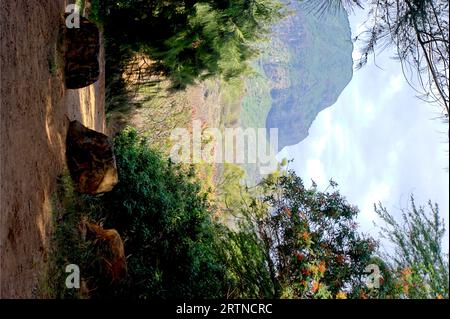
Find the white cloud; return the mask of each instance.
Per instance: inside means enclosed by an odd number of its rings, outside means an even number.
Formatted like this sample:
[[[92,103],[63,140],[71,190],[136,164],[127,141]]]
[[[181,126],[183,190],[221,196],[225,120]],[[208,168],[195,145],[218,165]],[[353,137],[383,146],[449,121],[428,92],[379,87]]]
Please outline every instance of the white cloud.
[[[366,103],[364,106],[363,110],[364,110],[363,116],[366,122],[372,122],[375,118],[376,113],[376,109],[373,103]]]
[[[319,185],[324,185],[327,181],[327,180],[322,162],[318,159],[309,159],[306,164],[306,169],[305,174],[308,178],[313,180]]]
[[[370,63],[361,70],[356,72],[353,79],[341,95],[336,104],[320,113],[310,129],[310,136],[301,143],[284,149],[280,157],[294,158],[293,168],[307,183],[311,178],[316,181],[320,189],[325,189],[330,178],[338,182],[341,193],[346,196],[349,202],[358,206],[361,211],[359,221],[364,232],[371,232],[376,238],[379,231],[374,231],[372,221],[378,217],[373,208],[374,203],[382,202],[391,213],[398,216],[400,209],[406,207],[410,193],[414,192],[418,204],[425,204],[428,199],[437,202],[448,225],[449,187],[448,171],[443,170],[448,166],[448,156],[445,152],[447,146],[442,143],[443,137],[438,132],[446,131],[448,127],[435,120],[429,105],[421,103],[404,79],[398,62],[391,59],[388,53],[377,56],[377,63],[382,69]]]
[[[386,90],[388,95],[393,95],[401,91],[404,85],[405,80],[403,75],[404,74],[400,73],[390,77],[389,81],[389,85],[387,86],[387,90]]]
[[[359,219],[361,226],[367,230],[372,228],[373,222],[377,219],[377,215],[374,209],[374,204],[380,202],[386,203],[389,198],[392,191],[390,186],[384,181],[380,182],[375,182],[367,186],[366,194],[364,198],[361,202],[360,209],[360,214]]]
[[[329,143],[329,135],[323,135],[316,139],[315,143],[312,146],[313,151],[316,157],[317,156],[321,156],[324,151]]]

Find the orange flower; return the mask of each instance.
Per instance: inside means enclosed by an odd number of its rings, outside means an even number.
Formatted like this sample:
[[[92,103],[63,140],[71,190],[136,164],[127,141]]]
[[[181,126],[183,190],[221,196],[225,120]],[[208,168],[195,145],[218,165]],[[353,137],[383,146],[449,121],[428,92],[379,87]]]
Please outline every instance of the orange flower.
[[[306,231],[304,231],[301,235],[301,236],[305,241],[309,239],[310,237],[310,233]]]
[[[408,283],[404,283],[403,286],[403,292],[404,294],[408,294],[409,290],[409,286]]]
[[[305,258],[304,254],[296,252],[295,254],[297,258],[297,259],[299,262],[303,261],[304,257]]]
[[[312,287],[311,289],[312,293],[316,293],[320,286],[319,282],[315,280],[313,280],[312,283]]]
[[[444,299],[444,297],[440,294],[438,294],[436,298],[439,299]]]
[[[409,277],[412,273],[412,272],[411,268],[406,268],[401,271],[401,272],[404,277]]]
[[[362,290],[360,290],[360,294],[359,295],[360,299],[368,299],[368,297],[366,293]]]
[[[326,270],[326,265],[325,261],[321,261],[319,264],[318,269],[320,273],[324,274]]]
[[[344,263],[345,259],[345,256],[342,254],[338,254],[340,255],[336,256],[336,261],[341,264]]]
[[[301,272],[303,276],[304,275],[307,276],[311,274],[309,273],[311,273],[309,269],[305,268],[301,268]]]

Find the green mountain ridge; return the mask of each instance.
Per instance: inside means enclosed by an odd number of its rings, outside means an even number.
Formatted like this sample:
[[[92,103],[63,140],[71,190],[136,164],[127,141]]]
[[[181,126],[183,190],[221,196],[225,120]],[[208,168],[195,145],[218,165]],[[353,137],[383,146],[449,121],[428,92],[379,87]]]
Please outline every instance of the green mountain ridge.
[[[346,11],[342,9],[325,11],[319,14],[307,9],[304,4],[295,1],[288,4],[292,13],[277,24],[273,29],[272,40],[261,49],[262,53],[258,60],[253,63],[258,74],[248,79],[246,83],[246,94],[242,102],[242,112],[241,123],[242,127],[267,128],[278,128],[278,151],[287,146],[296,144],[307,138],[309,129],[317,115],[324,109],[333,105],[352,78],[353,70],[351,31]]]

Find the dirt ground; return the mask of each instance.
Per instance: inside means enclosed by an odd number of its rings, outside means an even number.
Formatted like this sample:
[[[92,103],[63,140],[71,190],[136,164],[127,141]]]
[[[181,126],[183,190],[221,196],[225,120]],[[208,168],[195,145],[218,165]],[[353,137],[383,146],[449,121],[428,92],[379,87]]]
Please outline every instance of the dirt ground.
[[[102,75],[94,85],[80,90],[66,90],[64,86],[62,68],[58,46],[60,25],[63,21],[64,9],[67,1],[59,0],[1,0],[0,34],[1,38],[0,61],[0,85],[1,89],[0,102],[0,181],[1,185],[0,198],[0,298],[39,298],[39,285],[44,277],[51,227],[51,202],[56,186],[57,177],[65,170],[65,140],[69,119],[78,119],[86,125],[99,131],[105,131],[104,100],[104,66],[102,61]],[[101,51],[101,61],[105,60]]]

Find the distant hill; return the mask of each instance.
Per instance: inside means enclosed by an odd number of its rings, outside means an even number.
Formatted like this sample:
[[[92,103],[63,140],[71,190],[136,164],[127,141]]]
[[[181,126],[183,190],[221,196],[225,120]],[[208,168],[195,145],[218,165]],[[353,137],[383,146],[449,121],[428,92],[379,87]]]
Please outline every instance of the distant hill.
[[[318,14],[306,9],[299,1],[292,1],[290,5],[292,13],[274,27],[272,40],[262,48],[263,53],[254,65],[259,74],[248,79],[246,85],[246,95],[242,102],[242,113],[241,122],[243,127],[257,127],[278,128],[279,140],[278,151],[287,146],[297,144],[307,137],[309,128],[319,112],[335,103],[337,99],[352,77],[353,71],[351,31],[346,10],[331,10]]]

